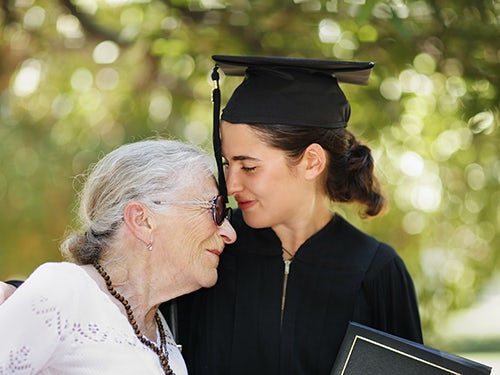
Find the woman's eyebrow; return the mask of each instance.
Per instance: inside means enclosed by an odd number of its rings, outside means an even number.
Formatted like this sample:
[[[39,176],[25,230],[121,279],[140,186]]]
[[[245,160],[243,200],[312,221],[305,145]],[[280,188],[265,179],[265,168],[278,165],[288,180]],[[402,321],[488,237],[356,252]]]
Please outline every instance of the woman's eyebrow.
[[[254,157],[243,155],[232,156],[231,160],[236,161],[262,161],[259,159]]]

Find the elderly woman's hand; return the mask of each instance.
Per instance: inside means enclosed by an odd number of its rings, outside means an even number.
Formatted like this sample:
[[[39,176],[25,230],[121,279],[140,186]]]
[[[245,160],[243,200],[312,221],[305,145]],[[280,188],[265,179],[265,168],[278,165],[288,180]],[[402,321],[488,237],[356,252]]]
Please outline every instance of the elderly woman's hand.
[[[1,304],[15,292],[16,288],[12,285],[2,282],[0,282],[0,304]]]

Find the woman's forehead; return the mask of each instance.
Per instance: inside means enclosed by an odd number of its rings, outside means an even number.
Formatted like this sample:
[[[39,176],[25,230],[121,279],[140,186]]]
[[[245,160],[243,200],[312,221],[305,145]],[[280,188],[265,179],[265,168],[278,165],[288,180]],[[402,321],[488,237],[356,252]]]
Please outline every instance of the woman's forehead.
[[[194,175],[193,178],[189,184],[178,190],[175,194],[176,197],[184,199],[184,200],[193,199],[209,200],[218,194],[218,190],[217,186],[216,181],[213,175],[204,175],[199,172],[193,171]]]
[[[256,132],[247,124],[234,124],[226,122],[222,122],[221,127],[221,139],[223,147],[237,146],[238,148],[246,146],[250,147],[254,147],[260,143],[263,144],[262,140],[258,137]]]
[[[221,126],[222,140],[222,153],[225,159],[229,161],[262,161],[270,158],[274,158],[285,153],[283,151],[271,146],[264,141],[252,127],[246,124],[237,124],[225,123],[223,122]]]

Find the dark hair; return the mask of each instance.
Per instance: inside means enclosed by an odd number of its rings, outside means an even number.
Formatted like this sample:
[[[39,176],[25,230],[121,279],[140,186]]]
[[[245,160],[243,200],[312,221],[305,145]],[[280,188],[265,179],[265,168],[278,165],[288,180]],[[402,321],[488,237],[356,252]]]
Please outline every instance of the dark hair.
[[[327,171],[325,178],[325,189],[331,200],[338,202],[357,202],[363,204],[367,209],[362,213],[367,216],[377,216],[385,205],[385,199],[381,192],[377,178],[373,175],[374,163],[370,148],[358,141],[353,134],[344,128],[331,129],[315,127],[305,127],[285,125],[260,125],[250,125],[262,141],[270,146],[283,150],[292,161],[298,161],[302,156],[308,146],[313,143],[317,143],[327,151],[329,156]]]

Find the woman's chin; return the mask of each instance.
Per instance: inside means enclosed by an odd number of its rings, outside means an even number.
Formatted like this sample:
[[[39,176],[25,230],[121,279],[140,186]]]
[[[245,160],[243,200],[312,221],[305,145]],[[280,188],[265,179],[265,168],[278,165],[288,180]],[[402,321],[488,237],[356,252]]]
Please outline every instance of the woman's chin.
[[[208,275],[201,281],[200,286],[203,288],[209,288],[215,285],[218,279],[218,276],[216,268],[213,273],[213,275]]]
[[[249,213],[245,213],[243,210],[243,218],[246,224],[252,228],[257,229],[266,228],[270,226],[268,225],[267,225],[260,220],[257,219],[256,216]]]

